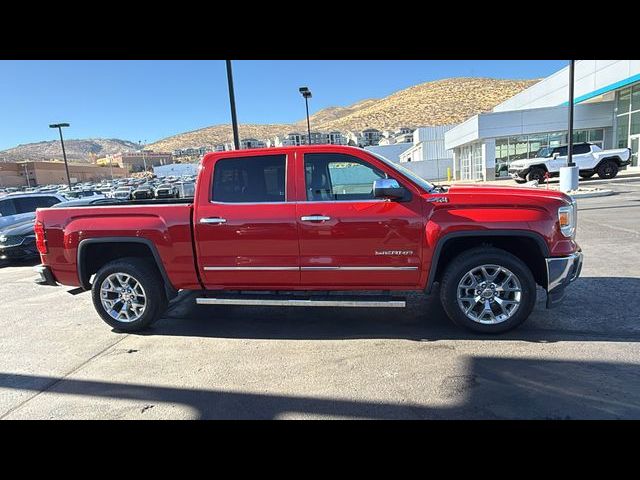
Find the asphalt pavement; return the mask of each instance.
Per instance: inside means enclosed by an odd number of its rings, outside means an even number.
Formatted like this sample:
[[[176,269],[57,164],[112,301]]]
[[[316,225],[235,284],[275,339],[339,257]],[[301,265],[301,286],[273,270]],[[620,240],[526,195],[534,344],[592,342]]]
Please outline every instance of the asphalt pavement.
[[[191,293],[182,293],[163,319],[145,334],[123,334],[114,332],[96,316],[88,293],[72,296],[66,287],[44,287],[33,284],[32,265],[4,265],[0,272],[0,419],[165,419],[220,418],[231,419],[340,418],[357,419],[517,419],[640,418],[640,180],[606,184],[617,192],[614,196],[579,200],[578,240],[586,256],[581,278],[571,286],[564,304],[552,310],[545,310],[542,290],[531,318],[517,330],[501,336],[481,336],[461,330],[446,319],[436,296],[410,295],[407,309],[350,309],[196,306]]]

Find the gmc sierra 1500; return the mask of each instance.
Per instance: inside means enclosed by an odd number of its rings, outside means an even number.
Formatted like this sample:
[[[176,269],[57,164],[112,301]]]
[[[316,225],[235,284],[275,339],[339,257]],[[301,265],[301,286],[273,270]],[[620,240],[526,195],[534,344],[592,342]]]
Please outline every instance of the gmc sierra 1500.
[[[208,153],[202,161],[193,199],[141,200],[121,204],[37,210],[35,227],[36,241],[41,257],[38,283],[52,285],[61,284],[91,289],[95,308],[104,321],[119,331],[143,330],[162,315],[170,299],[181,289],[198,290],[197,304],[300,306],[404,307],[403,291],[431,291],[435,282],[440,284],[440,297],[446,313],[456,323],[478,332],[496,333],[514,328],[526,319],[534,307],[537,284],[547,290],[547,308],[563,299],[565,287],[579,275],[583,256],[575,240],[576,206],[568,195],[544,189],[457,185],[449,188],[433,185],[401,166],[363,149],[326,145]]]

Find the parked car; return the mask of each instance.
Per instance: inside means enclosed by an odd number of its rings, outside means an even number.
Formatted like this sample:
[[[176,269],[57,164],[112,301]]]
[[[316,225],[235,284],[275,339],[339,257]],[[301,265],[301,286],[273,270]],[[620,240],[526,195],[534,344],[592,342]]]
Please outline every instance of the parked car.
[[[132,198],[136,200],[143,199],[150,199],[154,198],[154,192],[152,187],[143,185],[132,191]]]
[[[171,184],[166,183],[160,185],[156,188],[155,193],[156,198],[178,198],[178,192],[175,186]]]
[[[32,258],[36,258],[39,254],[35,246],[35,235],[34,231],[35,213],[32,218],[21,222],[0,230],[0,260],[27,260]],[[74,200],[61,202],[51,206],[51,208],[58,208],[77,207],[87,205],[98,205],[104,203],[114,204],[114,200],[101,196],[92,196]]]
[[[31,194],[23,193],[11,193],[0,198],[0,229],[14,225],[26,220],[32,220],[35,216],[35,210],[38,208],[45,208],[66,200],[64,196],[57,194],[43,194],[35,193]]]
[[[64,284],[92,290],[93,303],[101,319],[119,331],[141,331],[159,318],[178,290],[194,290],[196,304],[350,307],[405,307],[401,291],[431,292],[434,284],[439,283],[439,297],[445,311],[454,322],[477,332],[496,333],[512,330],[528,318],[536,302],[536,285],[545,288],[548,308],[562,301],[567,286],[580,275],[583,255],[575,240],[577,209],[570,196],[553,190],[471,185],[435,186],[407,169],[372,152],[347,146],[321,145],[209,153],[203,158],[194,199],[158,207],[151,204],[37,210],[36,217],[36,243],[41,256],[38,284],[51,285]],[[388,292],[377,297],[366,293],[373,290]]]
[[[631,152],[630,148],[603,150],[598,146],[590,143],[573,144],[572,159],[579,169],[579,175],[583,178],[589,178],[597,173],[600,178],[607,179],[614,178],[620,169],[625,169],[631,162]],[[545,147],[539,150],[535,158],[513,161],[509,167],[509,173],[514,180],[519,183],[536,180],[542,183],[547,173],[549,177],[557,177],[561,168],[567,166],[568,145],[555,147]]]
[[[0,230],[0,260],[16,261],[37,258],[39,254],[35,244],[34,222],[35,218],[29,219]]]
[[[131,199],[131,195],[133,191],[133,188],[129,186],[123,186],[125,187],[120,187],[113,192],[112,197],[116,199],[124,199],[129,200]]]

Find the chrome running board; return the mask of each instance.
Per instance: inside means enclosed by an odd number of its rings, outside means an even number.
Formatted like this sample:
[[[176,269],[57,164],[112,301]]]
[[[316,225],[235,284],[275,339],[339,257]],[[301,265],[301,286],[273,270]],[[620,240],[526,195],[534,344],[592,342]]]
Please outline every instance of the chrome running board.
[[[407,305],[404,299],[372,299],[368,300],[352,299],[339,299],[339,297],[330,299],[325,297],[321,299],[297,298],[284,298],[280,299],[275,296],[268,298],[243,298],[239,296],[234,298],[210,298],[206,297],[196,298],[196,303],[202,305],[233,305],[256,306],[313,307],[349,307],[372,308],[403,308]]]

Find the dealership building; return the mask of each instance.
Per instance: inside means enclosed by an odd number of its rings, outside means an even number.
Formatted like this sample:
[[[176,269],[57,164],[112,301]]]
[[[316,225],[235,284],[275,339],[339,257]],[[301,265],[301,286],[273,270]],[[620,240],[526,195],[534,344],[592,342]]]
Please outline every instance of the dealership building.
[[[535,157],[541,147],[562,145],[567,143],[569,69],[566,67],[493,108],[491,112],[482,113],[474,116],[444,133],[445,147],[453,151],[453,177],[459,180],[493,180],[507,176],[508,165],[515,160]],[[632,168],[638,168],[638,156],[640,136],[640,60],[583,60],[575,62],[574,101],[575,106],[574,125],[574,143],[591,142],[605,149],[629,147],[632,151]]]

